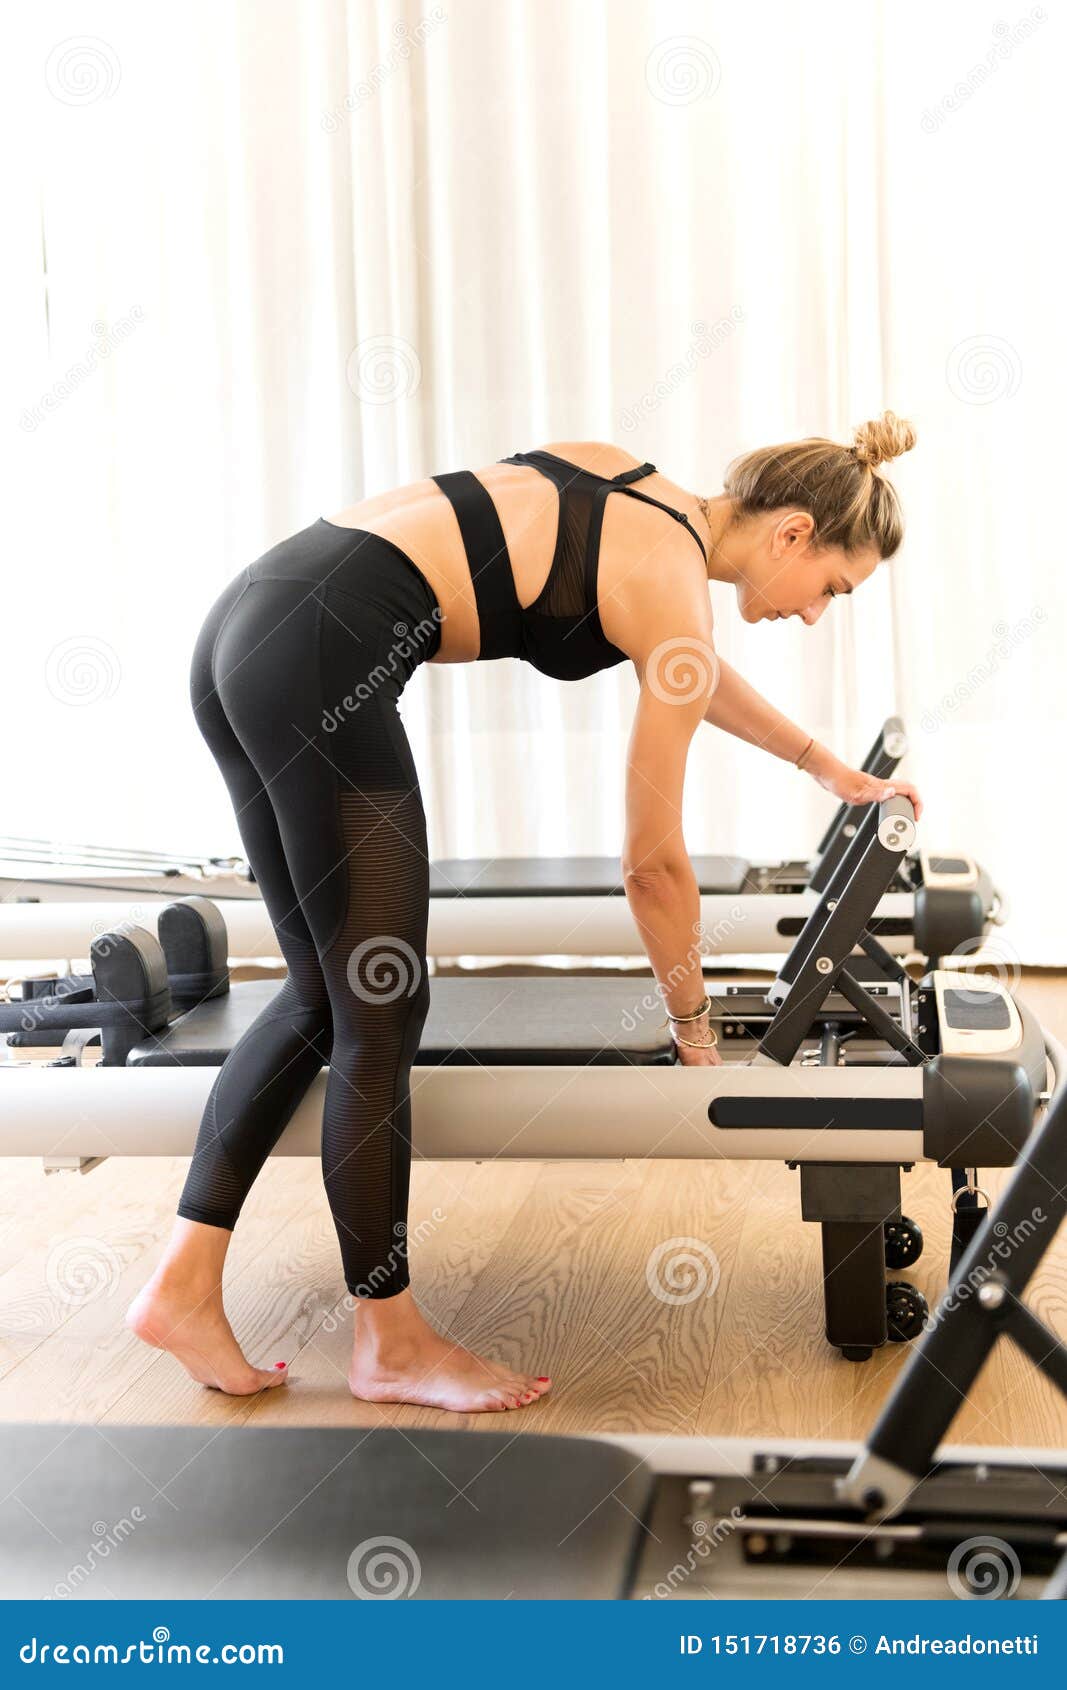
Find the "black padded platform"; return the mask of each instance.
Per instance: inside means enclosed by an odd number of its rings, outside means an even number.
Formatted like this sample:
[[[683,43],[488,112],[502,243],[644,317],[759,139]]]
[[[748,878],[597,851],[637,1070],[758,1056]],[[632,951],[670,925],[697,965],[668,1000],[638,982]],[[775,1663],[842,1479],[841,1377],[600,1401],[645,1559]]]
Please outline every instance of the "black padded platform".
[[[493,859],[443,859],[430,865],[430,897],[551,896],[566,895],[579,896],[624,895],[619,858],[590,856],[538,858],[520,857],[500,857]],[[702,894],[735,894],[741,892],[750,864],[735,856],[693,856],[691,861]]]
[[[421,1065],[528,1064],[647,1064],[673,1061],[673,1046],[664,1023],[666,1017],[652,980],[570,977],[485,977],[433,979],[430,1010],[416,1062]],[[219,1066],[257,1014],[279,991],[278,981],[256,981],[234,984],[228,993],[203,1003],[174,1022],[167,1031],[135,1046],[127,1059],[130,1066]]]
[[[353,1599],[378,1572],[381,1596],[397,1581],[416,1599],[525,1598],[617,1599],[625,1595],[653,1477],[631,1452],[592,1440],[492,1432],[107,1426],[54,1425],[4,1427],[4,1496],[0,1506],[0,1569],[4,1598]]]

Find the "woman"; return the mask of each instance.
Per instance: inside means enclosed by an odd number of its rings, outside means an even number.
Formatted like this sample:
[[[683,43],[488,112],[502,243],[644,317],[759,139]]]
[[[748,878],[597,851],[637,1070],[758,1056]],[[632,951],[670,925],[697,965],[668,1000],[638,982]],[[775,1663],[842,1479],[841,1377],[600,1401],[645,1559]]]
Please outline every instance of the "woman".
[[[428,848],[418,779],[395,705],[416,666],[520,655],[551,677],[574,680],[630,658],[641,684],[628,755],[623,873],[627,896],[664,998],[682,1063],[718,1063],[701,974],[698,889],[681,834],[683,777],[690,740],[702,719],[795,764],[841,800],[857,804],[915,790],[855,771],[781,714],[714,654],[708,579],[731,583],[747,623],[798,617],[813,626],[836,595],[854,592],[901,544],[898,497],[876,467],[914,445],[912,427],[889,414],[858,429],[850,448],[820,438],[749,453],[730,466],[722,494],[698,498],[613,445],[570,443],[412,485],[319,520],[245,569],[213,606],[195,649],[191,685],[195,716],[229,788],[245,848],[288,967],[288,979],[221,1067],[204,1115],[172,1237],[160,1266],[127,1315],[138,1336],[173,1353],[199,1382],[242,1395],[285,1381],[285,1364],[262,1370],[246,1361],[223,1314],[222,1263],[244,1198],[309,1083],[329,1063],[322,1142],[324,1178],[356,1317],[349,1384],[356,1397],[479,1412],[519,1407],[546,1393],[552,1380],[491,1363],[440,1337],[421,1317],[408,1287],[405,1235],[410,1153],[409,1073],[427,1013]]]

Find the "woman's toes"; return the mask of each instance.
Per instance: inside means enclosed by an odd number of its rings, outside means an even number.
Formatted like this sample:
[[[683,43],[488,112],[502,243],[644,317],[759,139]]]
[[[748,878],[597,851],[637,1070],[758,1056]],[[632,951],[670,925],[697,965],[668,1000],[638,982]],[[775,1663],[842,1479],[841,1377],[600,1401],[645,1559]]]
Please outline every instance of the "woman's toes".
[[[482,1411],[489,1412],[504,1412],[511,1406],[506,1393],[499,1389],[493,1389],[484,1393],[479,1405]]]

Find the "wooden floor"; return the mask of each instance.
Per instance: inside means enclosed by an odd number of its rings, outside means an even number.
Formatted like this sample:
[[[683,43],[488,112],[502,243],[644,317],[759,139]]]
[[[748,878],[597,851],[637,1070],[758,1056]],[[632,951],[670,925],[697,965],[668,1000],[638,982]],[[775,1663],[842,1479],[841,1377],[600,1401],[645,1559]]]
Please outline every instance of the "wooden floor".
[[[474,1348],[557,1381],[550,1398],[507,1419],[514,1431],[856,1437],[863,1435],[904,1359],[905,1346],[888,1346],[865,1365],[844,1363],[822,1338],[818,1229],[800,1221],[798,1175],[776,1164],[426,1164],[415,1168],[410,1228],[414,1284],[421,1304],[438,1326]],[[435,1411],[371,1408],[346,1394],[345,1371],[350,1316],[333,1313],[343,1293],[335,1239],[315,1163],[296,1159],[269,1162],[248,1204],[230,1252],[226,1302],[239,1339],[256,1363],[290,1362],[292,1382],[255,1400],[231,1400],[193,1385],[170,1358],[142,1347],[122,1326],[124,1308],[158,1261],[185,1172],[179,1161],[113,1159],[86,1176],[45,1176],[32,1160],[0,1162],[0,1420],[293,1425],[456,1425],[457,1419]],[[1067,1410],[1029,1366],[1003,1347],[994,1357],[953,1430],[953,1441],[1020,1446],[1067,1446]],[[905,1178],[905,1208],[925,1229],[927,1250],[908,1276],[934,1300],[946,1274],[949,1230],[945,1176],[928,1166]],[[713,1269],[706,1294],[666,1303],[648,1287],[648,1259],[671,1240],[687,1240]],[[1067,1332],[1067,1228],[1034,1281],[1030,1302],[1047,1321]],[[1067,1041],[1067,974],[1029,973],[1019,990],[1049,1027]],[[499,1416],[471,1416],[468,1425],[500,1429]]]

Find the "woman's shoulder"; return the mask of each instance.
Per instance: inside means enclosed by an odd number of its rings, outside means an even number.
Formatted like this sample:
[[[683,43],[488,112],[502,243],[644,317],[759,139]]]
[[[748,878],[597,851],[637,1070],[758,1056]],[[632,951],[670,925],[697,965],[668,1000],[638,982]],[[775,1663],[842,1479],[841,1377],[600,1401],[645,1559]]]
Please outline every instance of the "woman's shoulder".
[[[594,474],[610,478],[640,465],[644,460],[634,457],[632,453],[610,442],[598,441],[565,441],[544,444],[535,449],[550,453]]]

